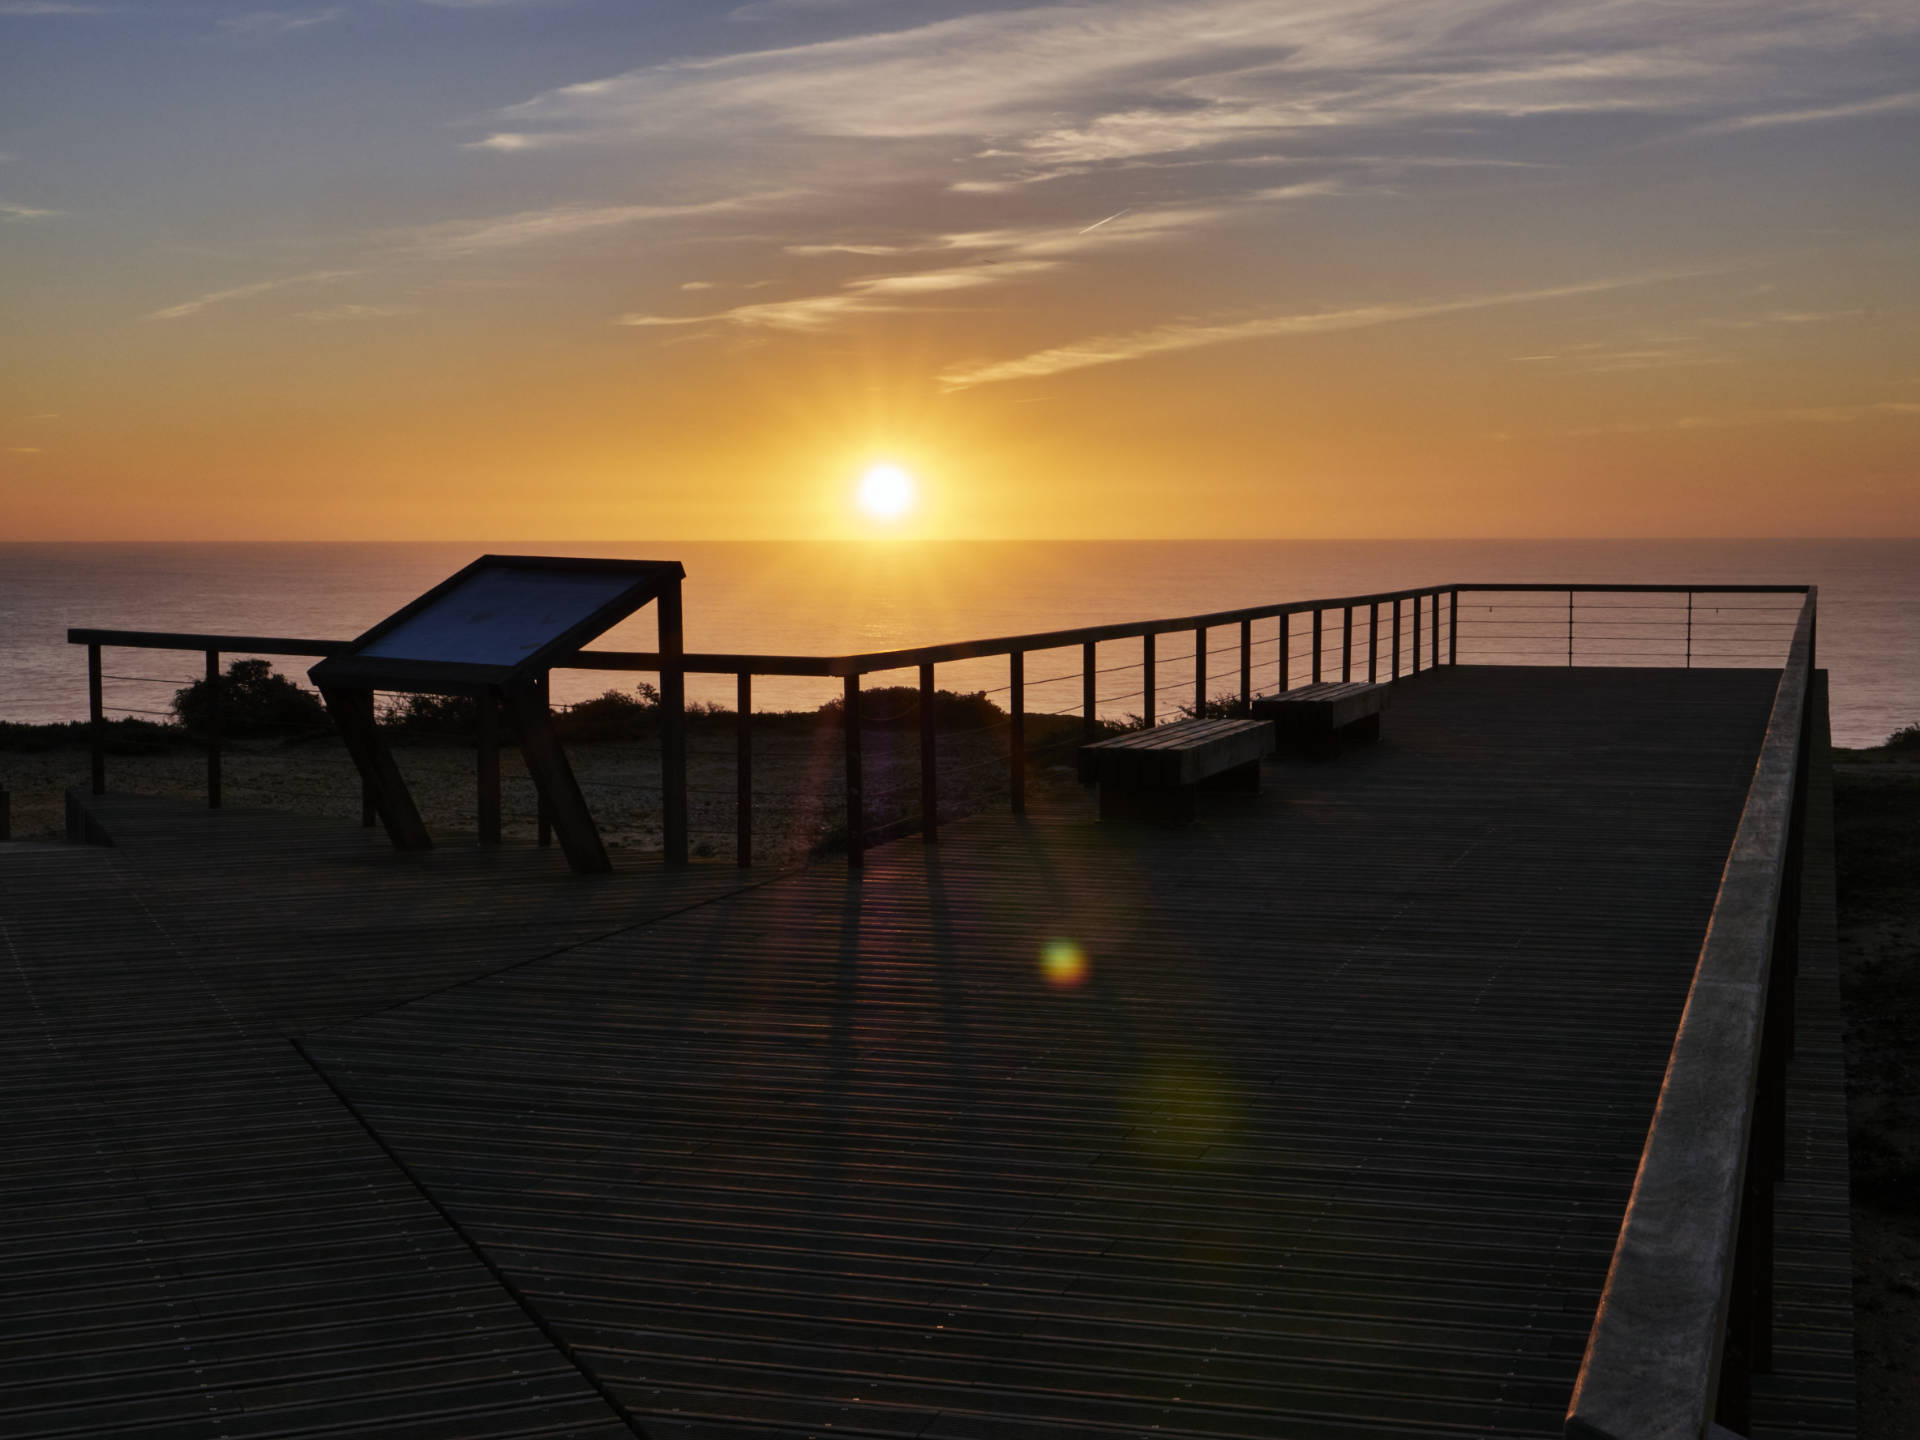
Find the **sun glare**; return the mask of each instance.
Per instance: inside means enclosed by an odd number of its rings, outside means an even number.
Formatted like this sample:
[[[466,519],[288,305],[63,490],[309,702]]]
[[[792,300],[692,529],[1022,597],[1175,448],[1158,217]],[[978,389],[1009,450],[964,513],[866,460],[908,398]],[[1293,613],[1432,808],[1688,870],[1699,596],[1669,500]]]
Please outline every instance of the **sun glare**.
[[[872,465],[864,474],[859,483],[858,502],[862,510],[876,519],[891,521],[901,518],[913,507],[917,495],[913,477],[900,466],[888,462]]]

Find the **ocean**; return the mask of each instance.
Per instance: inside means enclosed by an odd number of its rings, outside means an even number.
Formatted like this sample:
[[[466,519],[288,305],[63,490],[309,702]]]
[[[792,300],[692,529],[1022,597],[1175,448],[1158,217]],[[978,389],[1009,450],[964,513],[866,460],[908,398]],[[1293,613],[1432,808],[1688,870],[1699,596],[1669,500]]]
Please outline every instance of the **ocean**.
[[[0,544],[0,719],[37,723],[85,717],[86,654],[65,641],[70,626],[349,639],[482,552],[571,554],[678,560],[686,567],[686,641],[692,651],[835,654],[1207,612],[1270,602],[1473,581],[1632,583],[1808,583],[1820,586],[1819,660],[1830,671],[1835,743],[1868,746],[1920,718],[1920,540],[1687,541],[678,542],[651,544],[467,542],[426,543]],[[1580,661],[1679,663],[1683,597],[1618,597],[1630,607],[1606,615],[1582,599]],[[1564,598],[1537,597],[1538,611],[1479,607],[1463,602],[1462,659],[1564,661]],[[1697,600],[1695,663],[1777,664],[1793,597],[1771,597],[1748,613]],[[112,712],[164,714],[173,689],[198,675],[202,661],[193,653],[108,650],[106,700]],[[1028,708],[1068,710],[1079,705],[1078,653],[1029,657]],[[1113,715],[1140,709],[1138,645],[1103,646],[1101,709]],[[837,692],[837,682],[756,679],[757,708],[810,708]],[[1162,639],[1160,716],[1191,691],[1190,645],[1174,635]],[[1007,683],[1004,659],[941,667],[941,688],[998,691]],[[556,672],[555,700],[564,703],[645,678],[595,672]],[[1211,688],[1224,692],[1237,684],[1237,637],[1216,631]],[[597,643],[606,648],[653,649],[652,623],[646,611]],[[689,677],[689,698],[733,702],[730,677]],[[1258,626],[1261,685],[1274,676],[1272,621]],[[302,678],[309,660],[287,657],[278,667]],[[914,683],[908,672],[868,683]],[[1715,649],[1714,635],[1748,642]]]

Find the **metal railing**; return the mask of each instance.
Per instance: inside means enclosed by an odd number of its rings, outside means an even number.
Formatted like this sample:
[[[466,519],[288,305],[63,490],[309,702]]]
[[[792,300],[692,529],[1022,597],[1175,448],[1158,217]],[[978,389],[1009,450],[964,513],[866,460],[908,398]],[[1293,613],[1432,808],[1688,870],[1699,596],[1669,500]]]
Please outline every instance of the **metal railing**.
[[[1775,695],[1769,725],[1720,886],[1565,1424],[1568,1440],[1699,1440],[1713,1423],[1740,1435],[1749,1428],[1752,1376],[1772,1371],[1774,1185],[1784,1172],[1787,1067],[1793,1055],[1801,873],[1815,678],[1816,592],[1807,590]]]
[[[1495,582],[1435,586],[1276,603],[1182,617],[1126,622],[841,656],[686,653],[677,672],[735,678],[735,857],[745,867],[753,855],[753,676],[840,678],[842,684],[846,857],[857,868],[870,842],[917,830],[928,843],[937,840],[939,822],[936,684],[940,664],[1003,657],[1007,661],[1006,788],[1011,810],[1020,814],[1026,804],[1028,657],[1041,652],[1078,649],[1082,738],[1098,736],[1100,646],[1138,642],[1140,659],[1118,668],[1140,671],[1138,722],[1152,726],[1159,719],[1159,636],[1192,635],[1192,706],[1195,714],[1209,704],[1213,654],[1238,652],[1237,674],[1228,673],[1229,696],[1244,706],[1255,696],[1255,646],[1274,655],[1262,664],[1278,691],[1327,679],[1393,681],[1462,659],[1463,620],[1476,663],[1536,663],[1541,620],[1528,609],[1519,618],[1520,631],[1493,641],[1481,632],[1497,606],[1529,605],[1506,597],[1552,595],[1555,663],[1609,662],[1610,648],[1591,643],[1619,620],[1596,616],[1594,597],[1671,596],[1685,604],[1681,648],[1671,661],[1695,662],[1696,597],[1799,594],[1805,586],[1544,584]],[[893,671],[913,672],[918,692],[920,756],[917,813],[876,825],[869,814],[862,749],[862,680]],[[323,656],[345,649],[345,641],[75,628],[68,640],[88,646],[93,789],[104,792],[105,738],[101,653],[105,646],[204,652],[209,677],[217,676],[221,654]],[[556,669],[662,674],[658,652],[586,650]],[[221,746],[218,686],[214,684],[207,746],[209,806],[219,806]],[[663,805],[685,804],[685,771],[662,767]],[[1237,644],[1209,650],[1210,633],[1237,633]],[[685,835],[667,849],[668,863],[686,862]],[[1463,611],[1462,594],[1501,599]],[[1272,633],[1257,638],[1255,626],[1273,620]],[[482,753],[482,774],[498,771]],[[498,814],[483,794],[482,814]],[[1584,617],[1576,601],[1589,597]]]
[[[1388,592],[1271,604],[1185,617],[1127,622],[843,656],[687,653],[677,668],[681,674],[731,675],[736,679],[736,863],[746,867],[752,858],[752,677],[793,676],[842,679],[846,854],[856,868],[873,839],[916,830],[930,843],[937,840],[939,783],[936,738],[936,677],[939,664],[1004,656],[1009,664],[1007,781],[1012,811],[1024,811],[1027,764],[1025,659],[1034,652],[1076,648],[1081,651],[1082,734],[1098,735],[1096,678],[1101,644],[1140,642],[1142,722],[1152,725],[1158,716],[1156,637],[1186,632],[1194,636],[1193,708],[1209,702],[1208,632],[1232,628],[1238,631],[1238,701],[1253,698],[1255,622],[1276,620],[1275,634],[1261,643],[1277,646],[1277,689],[1290,688],[1296,644],[1313,683],[1337,671],[1341,678],[1396,679],[1442,663],[1443,631],[1448,664],[1457,627],[1441,624],[1443,602],[1458,607],[1450,587],[1422,587]],[[916,672],[921,729],[918,817],[878,829],[868,822],[861,738],[861,683],[864,677],[902,669]],[[218,677],[221,655],[327,656],[347,648],[348,641],[87,628],[69,629],[69,642],[88,647],[92,790],[104,794],[106,741],[102,651],[109,647],[203,652],[210,680]],[[658,652],[586,650],[556,669],[661,674]],[[206,740],[209,807],[219,807],[222,739],[218,683],[209,686],[212,711]],[[1355,620],[1365,614],[1365,655],[1355,654]],[[1341,640],[1336,652],[1326,620],[1340,614]],[[684,771],[662,777],[663,791],[685,786]],[[684,839],[678,853],[668,849],[668,863],[685,863]],[[480,770],[495,769],[482,754]]]

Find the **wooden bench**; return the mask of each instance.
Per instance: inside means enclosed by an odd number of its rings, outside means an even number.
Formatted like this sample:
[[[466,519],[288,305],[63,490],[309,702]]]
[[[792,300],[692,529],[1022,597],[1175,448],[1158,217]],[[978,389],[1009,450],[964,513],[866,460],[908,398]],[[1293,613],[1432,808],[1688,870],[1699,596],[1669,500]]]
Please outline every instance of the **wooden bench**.
[[[1367,741],[1379,739],[1381,716],[1391,692],[1388,684],[1363,682],[1323,682],[1252,701],[1250,709],[1255,718],[1272,723],[1277,744],[1287,744],[1319,753],[1337,753],[1344,736]]]
[[[1170,825],[1188,824],[1194,817],[1196,791],[1201,787],[1259,790],[1259,761],[1274,751],[1274,726],[1265,720],[1195,719],[1130,733],[1081,747],[1078,755],[1082,782],[1099,784],[1101,819],[1138,819]]]

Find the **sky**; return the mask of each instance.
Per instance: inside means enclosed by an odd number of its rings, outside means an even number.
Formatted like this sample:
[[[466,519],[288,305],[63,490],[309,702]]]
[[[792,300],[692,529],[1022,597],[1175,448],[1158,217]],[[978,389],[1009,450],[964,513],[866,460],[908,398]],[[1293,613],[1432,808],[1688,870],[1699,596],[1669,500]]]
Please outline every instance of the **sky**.
[[[13,539],[506,539],[1920,535],[1920,6],[1901,0],[1127,0],[1040,4],[888,0],[196,0],[0,0],[0,536]],[[880,463],[911,475],[915,502],[890,519],[857,504],[861,476]]]

